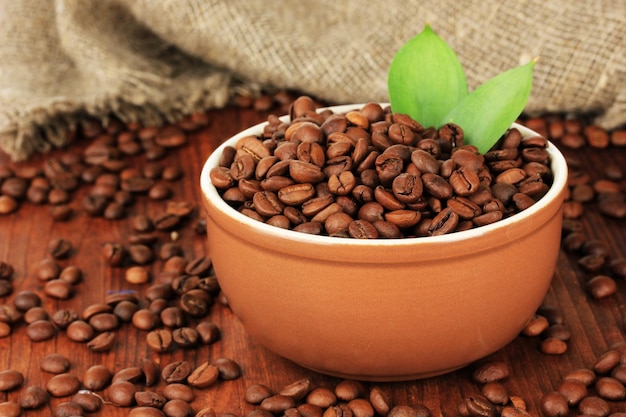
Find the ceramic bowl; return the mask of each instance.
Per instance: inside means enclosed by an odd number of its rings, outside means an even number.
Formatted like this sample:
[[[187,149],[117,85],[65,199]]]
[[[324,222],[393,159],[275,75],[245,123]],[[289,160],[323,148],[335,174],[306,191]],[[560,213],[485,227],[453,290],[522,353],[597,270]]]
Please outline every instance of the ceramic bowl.
[[[564,158],[553,144],[548,147],[554,181],[546,195],[528,209],[490,225],[441,236],[384,240],[366,240],[313,235],[286,230],[251,219],[229,206],[220,196],[210,180],[209,171],[216,166],[225,146],[233,145],[244,135],[261,134],[264,123],[243,131],[226,141],[208,158],[201,174],[201,187],[207,216],[208,248],[219,283],[233,311],[253,338],[270,350],[306,368],[342,378],[379,381],[408,380],[434,376],[461,368],[502,348],[513,340],[542,303],[554,273],[559,250],[562,222],[561,210],[566,188],[567,168]],[[331,107],[337,113],[360,109],[362,105]],[[537,134],[517,124],[524,137]]]

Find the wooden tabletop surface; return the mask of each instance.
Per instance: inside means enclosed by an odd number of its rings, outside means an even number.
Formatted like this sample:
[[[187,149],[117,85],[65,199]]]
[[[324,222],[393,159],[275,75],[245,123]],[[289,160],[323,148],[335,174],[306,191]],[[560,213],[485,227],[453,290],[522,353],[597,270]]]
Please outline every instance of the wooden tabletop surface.
[[[81,313],[90,305],[104,302],[111,292],[133,290],[141,297],[148,286],[159,279],[165,261],[158,259],[159,248],[168,242],[177,242],[187,260],[194,260],[207,255],[205,236],[196,229],[202,226],[203,211],[200,205],[199,175],[204,161],[218,144],[238,131],[264,120],[268,114],[284,112],[284,108],[258,109],[253,107],[234,106],[196,116],[197,127],[188,131],[186,145],[169,149],[157,162],[163,166],[180,167],[184,175],[178,180],[161,180],[173,193],[169,200],[195,203],[195,210],[173,230],[155,231],[156,243],[151,243],[157,259],[148,267],[153,282],[142,285],[130,285],[125,278],[126,267],[110,267],[101,255],[103,243],[115,242],[127,245],[134,232],[131,219],[143,213],[153,220],[167,211],[167,200],[152,199],[144,194],[136,195],[133,204],[126,207],[126,216],[117,220],[87,215],[81,200],[89,191],[91,184],[81,183],[71,194],[72,217],[65,222],[51,218],[51,204],[22,201],[15,212],[0,216],[0,261],[13,266],[12,292],[0,299],[6,322],[15,298],[22,291],[33,291],[40,296],[44,309],[51,315],[62,308]],[[185,360],[194,365],[229,357],[239,364],[243,375],[234,380],[219,380],[208,388],[194,389],[195,398],[191,404],[194,412],[211,406],[217,414],[229,413],[240,416],[260,407],[244,402],[245,389],[253,384],[264,384],[276,392],[288,384],[303,378],[309,378],[313,386],[333,388],[340,380],[304,369],[267,351],[248,336],[241,324],[217,295],[209,314],[200,320],[214,322],[222,333],[219,341],[190,348],[174,348],[165,353],[157,353],[146,346],[146,332],[124,322],[116,329],[114,346],[106,352],[93,352],[86,343],[71,341],[63,330],[57,330],[53,339],[32,343],[27,334],[27,326],[23,317],[10,324],[10,335],[0,338],[0,371],[10,369],[20,371],[26,379],[18,388],[0,393],[0,401],[19,402],[27,387],[37,385],[44,388],[53,375],[40,369],[42,357],[56,352],[68,358],[72,367],[67,371],[82,380],[86,370],[94,364],[103,364],[113,372],[139,365],[143,358],[151,358],[161,369],[171,362]],[[581,254],[562,249],[558,261],[557,271],[545,302],[559,314],[571,335],[564,354],[546,354],[541,351],[542,336],[521,336],[486,360],[506,362],[511,374],[501,381],[511,395],[524,399],[530,415],[541,415],[541,399],[547,393],[557,389],[564,376],[575,369],[592,367],[606,351],[624,342],[625,283],[606,267],[598,272],[586,271],[580,264]],[[446,375],[418,381],[386,383],[365,382],[365,388],[379,387],[390,396],[393,405],[425,405],[434,415],[454,416],[465,398],[481,393],[481,385],[472,379],[476,364]],[[584,212],[575,222],[586,239],[604,241],[608,247],[608,259],[626,257],[626,221],[601,214],[595,198],[582,204]],[[588,184],[607,177],[607,167],[626,167],[626,148],[612,145],[602,149],[586,145],[576,149],[562,146],[576,172],[589,175]],[[83,272],[83,280],[71,286],[73,296],[68,299],[56,299],[44,294],[45,281],[36,275],[43,259],[51,259],[62,268],[75,264]],[[85,130],[93,138],[78,140],[67,149],[36,156],[25,162],[12,164],[4,154],[0,159],[0,168],[6,166],[26,177],[42,170],[47,160],[65,160],[67,154],[82,155],[98,131],[92,124],[85,124]],[[592,298],[586,287],[587,280],[601,273],[613,277],[617,285],[616,293],[600,300]],[[49,244],[55,237],[69,241],[73,249],[67,258],[54,259],[49,251]],[[26,416],[53,416],[57,406],[72,397],[52,398],[42,409],[26,411]],[[94,415],[125,416],[132,409],[106,404]],[[148,163],[144,153],[120,158],[130,166],[141,168]],[[142,381],[136,383],[138,390],[163,391],[164,381],[147,388]],[[626,400],[609,402],[611,412],[626,410]],[[123,131],[134,130],[133,136],[150,136],[148,130],[131,125]],[[107,400],[107,390],[97,392]],[[573,406],[570,415],[579,414]],[[590,395],[595,395],[594,387],[590,387]]]

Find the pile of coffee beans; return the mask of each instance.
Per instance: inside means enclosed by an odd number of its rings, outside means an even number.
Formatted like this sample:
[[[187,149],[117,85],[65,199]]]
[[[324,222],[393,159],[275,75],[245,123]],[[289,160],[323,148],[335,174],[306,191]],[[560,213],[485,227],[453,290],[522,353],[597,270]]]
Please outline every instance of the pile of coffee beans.
[[[295,100],[290,110],[290,122],[281,122],[277,117],[270,117],[262,135],[245,136],[235,146],[224,149],[218,166],[210,171],[211,182],[219,189],[223,199],[246,215],[269,224],[306,233],[358,238],[392,238],[434,236],[481,226],[501,220],[531,206],[549,190],[552,178],[546,138],[537,136],[523,140],[518,129],[510,129],[494,150],[481,156],[473,146],[463,145],[463,128],[450,123],[438,129],[424,127],[406,115],[395,114],[375,103],[341,114],[316,110],[315,102],[306,95]]]

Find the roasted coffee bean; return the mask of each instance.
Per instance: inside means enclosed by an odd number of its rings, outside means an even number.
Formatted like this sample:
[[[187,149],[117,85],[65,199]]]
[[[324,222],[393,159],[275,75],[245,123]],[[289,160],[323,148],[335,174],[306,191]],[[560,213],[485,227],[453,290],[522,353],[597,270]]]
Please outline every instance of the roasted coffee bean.
[[[82,320],[75,320],[67,326],[66,330],[66,334],[69,339],[76,342],[87,342],[91,340],[95,335],[95,330],[86,322]]]
[[[244,393],[244,399],[247,403],[252,404],[259,404],[265,399],[270,397],[274,395],[270,388],[262,384],[253,384],[247,387]]]
[[[45,356],[42,359],[40,363],[40,367],[43,371],[54,374],[60,374],[68,372],[70,368],[70,362],[68,358],[60,354],[53,353]]]
[[[148,264],[153,261],[154,255],[152,249],[145,244],[135,244],[129,245],[128,249],[128,253],[132,262],[138,265],[144,265]]]
[[[186,292],[180,297],[179,307],[188,314],[194,317],[203,317],[208,313],[210,308],[213,303],[213,300],[210,294],[203,290],[199,289],[193,289]]]
[[[139,406],[131,409],[128,414],[128,417],[165,417],[166,415],[158,408],[153,407],[149,406]]]
[[[123,300],[115,305],[113,312],[119,319],[121,321],[126,323],[131,322],[134,314],[139,308],[136,302],[134,302],[127,300]]]
[[[558,386],[557,391],[565,397],[569,406],[576,406],[584,398],[588,395],[588,389],[586,384],[579,380],[575,379],[566,379]]]
[[[159,314],[152,311],[146,308],[137,310],[133,315],[132,320],[133,325],[140,330],[144,330],[148,331],[153,329],[160,325],[160,319]]]
[[[605,400],[599,397],[595,396],[588,396],[580,401],[578,407],[578,411],[581,415],[604,416],[608,416],[611,411],[609,403]]]
[[[191,347],[195,346],[198,342],[199,336],[197,332],[194,328],[188,327],[180,327],[172,331],[172,338],[175,343],[179,346],[184,348]]]
[[[613,295],[617,290],[617,285],[614,279],[609,276],[605,275],[596,275],[589,280],[586,284],[586,288],[593,298],[597,299],[601,299]]]
[[[481,364],[473,371],[472,377],[476,382],[481,383],[485,383],[490,382],[499,381],[508,377],[510,373],[509,366],[505,362],[499,361],[489,361]]]
[[[71,401],[66,401],[57,404],[54,409],[54,417],[69,417],[84,416],[85,410],[78,404]]]
[[[94,391],[98,391],[102,390],[110,384],[113,376],[113,374],[106,366],[102,365],[93,365],[86,370],[83,379],[83,384],[85,388]]]
[[[19,310],[24,312],[34,307],[37,307],[41,305],[41,299],[38,294],[33,291],[27,290],[23,290],[16,294],[13,301],[14,306]]]
[[[39,262],[38,266],[37,264],[36,274],[39,279],[43,281],[47,281],[58,278],[61,270],[60,266],[52,259],[46,258]]]
[[[618,401],[623,400],[626,396],[626,388],[621,382],[616,379],[612,377],[601,377],[596,380],[595,384],[595,388],[597,392],[600,397],[606,400],[614,401]]]
[[[133,266],[128,268],[125,272],[125,279],[128,283],[136,285],[146,284],[146,283],[150,282],[151,277],[150,272],[146,267],[142,266]]]
[[[29,339],[33,342],[40,342],[52,339],[56,334],[56,330],[53,323],[45,319],[41,319],[33,322],[28,325],[26,329],[26,333]]]
[[[12,277],[14,273],[14,269],[12,265],[8,263],[1,261],[0,262],[0,280],[10,280]]]
[[[7,417],[20,417],[22,414],[22,410],[21,406],[17,403],[13,401],[5,401],[0,403],[0,415]]]
[[[146,336],[146,341],[151,350],[162,353],[168,351],[172,344],[173,339],[171,330],[166,329],[160,329],[149,332]]]
[[[78,267],[74,265],[69,265],[61,270],[59,275],[59,279],[67,282],[72,285],[76,284],[82,280],[82,270]]]
[[[172,383],[166,385],[163,390],[163,395],[165,399],[170,400],[177,399],[182,400],[188,402],[192,402],[195,398],[194,392],[190,386],[180,383]]]
[[[137,388],[131,382],[125,381],[121,381],[110,385],[105,391],[105,395],[111,403],[117,406],[123,407],[127,407],[131,406],[135,404],[135,398],[134,398]]]
[[[103,401],[101,397],[90,391],[80,391],[72,397],[71,402],[80,406],[85,412],[90,413],[94,413],[100,410],[103,404]]]
[[[167,401],[166,397],[158,393],[151,391],[137,391],[134,395],[136,404],[141,407],[153,407],[156,409],[161,408]]]
[[[188,402],[177,399],[169,400],[163,407],[163,411],[167,417],[184,417],[192,415],[192,410],[191,406]]]
[[[97,335],[89,341],[87,343],[88,348],[92,351],[97,352],[102,352],[110,350],[114,346],[116,337],[114,332],[106,331]]]
[[[334,392],[338,399],[342,401],[349,402],[357,398],[363,397],[366,393],[365,388],[361,382],[354,380],[341,380],[335,387]]]
[[[72,284],[62,279],[56,278],[47,281],[44,286],[43,290],[45,294],[49,297],[57,299],[65,300],[71,298],[73,294]]]
[[[233,380],[239,378],[241,375],[241,369],[239,365],[233,360],[228,358],[218,358],[213,363],[218,369],[220,379],[225,380]]]
[[[554,391],[544,395],[541,399],[540,404],[541,410],[544,416],[549,417],[558,417],[565,416],[569,414],[569,407],[568,402],[565,396],[559,392]]]
[[[60,309],[52,314],[51,319],[54,324],[61,329],[65,329],[73,322],[79,319],[79,314],[75,311],[67,309]]]
[[[369,401],[363,398],[356,398],[351,400],[347,403],[347,407],[351,410],[353,417],[372,417],[375,415],[375,411]]]
[[[107,242],[103,244],[101,253],[104,259],[109,265],[114,267],[121,266],[127,258],[127,251],[125,247],[118,243]]]
[[[2,279],[1,281],[0,279],[0,297],[5,297],[13,292],[13,285],[11,281]]]
[[[37,409],[42,407],[48,402],[49,398],[47,391],[40,387],[35,385],[26,388],[23,393],[20,394],[19,402],[21,407],[26,410]]]
[[[303,417],[322,417],[323,415],[323,410],[318,406],[312,404],[304,403],[300,404],[296,407],[296,411]]]
[[[81,386],[81,383],[77,376],[69,373],[62,373],[53,376],[46,384],[46,389],[52,396],[57,397],[66,397],[77,393]]]
[[[540,345],[540,349],[542,353],[550,355],[558,355],[562,354],[566,352],[568,348],[567,344],[563,339],[549,337],[543,340]]]
[[[261,410],[267,411],[273,414],[278,414],[282,413],[287,409],[295,407],[296,403],[292,397],[277,394],[264,399],[259,406]]]
[[[0,195],[0,215],[7,215],[12,213],[16,211],[19,207],[18,201],[14,198],[8,195]]]
[[[499,382],[495,381],[493,382],[489,382],[482,386],[481,390],[481,394],[491,402],[491,403],[496,404],[503,405],[507,404],[509,400],[509,396],[506,387]]]
[[[161,375],[162,379],[167,383],[176,383],[185,381],[190,374],[191,374],[193,370],[191,364],[186,361],[178,361],[167,364],[162,370]]]
[[[24,377],[22,373],[16,370],[10,369],[0,371],[0,392],[10,391],[20,387],[24,382]]]
[[[194,387],[199,388],[205,388],[214,384],[217,380],[219,376],[219,369],[217,366],[213,365],[208,362],[204,362],[197,367],[192,371],[185,366],[184,368],[184,372],[189,372],[186,377],[188,384]],[[163,379],[166,379],[165,375]],[[177,381],[180,382],[181,380]]]
[[[522,332],[525,336],[537,336],[544,332],[549,326],[548,320],[543,316],[536,314],[527,322]]]
[[[306,401],[307,403],[316,405],[324,409],[336,404],[338,400],[336,396],[333,391],[327,388],[323,387],[318,387],[311,390],[306,396]]]
[[[620,361],[621,355],[619,351],[614,349],[610,349],[602,354],[596,361],[593,365],[592,369],[598,374],[606,374],[610,372],[614,367],[618,365]]]
[[[0,322],[0,338],[4,338],[9,336],[11,334],[11,330],[12,330],[10,325],[6,323],[2,322]]]

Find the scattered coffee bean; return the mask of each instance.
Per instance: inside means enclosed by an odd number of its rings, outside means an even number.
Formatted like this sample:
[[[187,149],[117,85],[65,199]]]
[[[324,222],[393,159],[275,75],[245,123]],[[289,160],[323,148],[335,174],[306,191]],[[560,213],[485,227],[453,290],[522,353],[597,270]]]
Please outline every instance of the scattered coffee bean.
[[[86,389],[94,391],[98,391],[102,390],[110,384],[112,380],[113,374],[106,366],[102,365],[93,365],[86,370],[83,379],[83,384]]]
[[[23,393],[21,393],[19,402],[22,408],[28,410],[33,409],[37,409],[43,407],[47,403],[49,398],[49,394],[44,389],[38,386],[34,385],[26,388]]]
[[[68,373],[62,373],[53,376],[46,384],[46,389],[52,396],[57,397],[66,397],[77,393],[81,386],[81,382],[78,377],[72,374]]]
[[[8,369],[0,372],[0,392],[10,391],[15,389],[21,386],[24,382],[24,377],[22,373],[16,370]]]
[[[70,369],[71,365],[69,359],[62,355],[56,353],[52,353],[47,355],[43,357],[40,363],[40,368],[44,371],[53,374],[58,374],[67,373]]]

